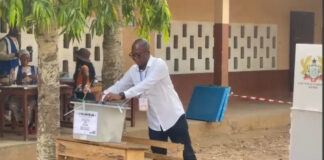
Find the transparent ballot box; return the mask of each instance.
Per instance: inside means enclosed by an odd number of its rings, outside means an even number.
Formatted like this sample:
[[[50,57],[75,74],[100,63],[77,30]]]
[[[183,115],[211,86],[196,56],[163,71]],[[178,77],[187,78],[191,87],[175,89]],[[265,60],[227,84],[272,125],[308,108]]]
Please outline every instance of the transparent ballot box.
[[[74,109],[73,132],[73,138],[78,139],[87,140],[97,142],[121,142],[122,135],[123,131],[125,118],[126,114],[126,110],[129,109],[128,105],[122,102],[108,102],[102,103],[90,102],[79,102],[73,101],[70,103],[74,104]]]

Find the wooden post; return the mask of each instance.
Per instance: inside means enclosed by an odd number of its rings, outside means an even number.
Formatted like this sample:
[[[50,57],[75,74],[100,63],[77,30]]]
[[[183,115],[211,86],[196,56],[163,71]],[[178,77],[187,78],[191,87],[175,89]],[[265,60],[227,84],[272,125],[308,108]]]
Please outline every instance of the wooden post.
[[[214,9],[214,20],[215,24],[214,25],[214,58],[214,84],[217,85],[224,86],[228,86],[228,43],[229,37],[228,39],[229,18],[229,0],[215,0]]]

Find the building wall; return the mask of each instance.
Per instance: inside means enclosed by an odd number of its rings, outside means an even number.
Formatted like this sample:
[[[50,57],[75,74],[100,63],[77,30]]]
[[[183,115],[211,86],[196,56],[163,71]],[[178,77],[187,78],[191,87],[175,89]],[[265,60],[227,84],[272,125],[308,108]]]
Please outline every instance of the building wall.
[[[289,88],[289,59],[290,53],[289,49],[290,39],[290,11],[296,11],[315,12],[314,41],[316,43],[322,43],[322,0],[270,0],[272,1],[264,0],[263,1],[257,0],[232,0],[230,3],[230,23],[243,23],[266,24],[273,24],[277,25],[277,71],[247,72],[229,73],[229,82],[234,92],[241,94],[274,98],[280,98],[289,97],[290,93]]]
[[[315,30],[314,37],[315,43],[321,43],[322,39],[321,37],[322,33],[322,0],[270,0],[230,0],[230,23],[239,23],[262,24],[274,24],[278,26],[278,51],[277,49],[278,57],[278,61],[277,68],[280,70],[285,70],[289,69],[289,46],[290,24],[290,11],[300,11],[315,12]],[[172,20],[187,21],[214,21],[214,8],[216,8],[215,4],[213,0],[205,0],[201,1],[189,0],[178,0],[174,1],[170,0],[168,1],[172,16]]]
[[[276,27],[276,61],[274,69],[266,69],[262,71],[246,71],[231,72],[231,66],[229,66],[230,71],[229,76],[229,84],[233,91],[238,94],[260,96],[274,98],[284,98],[289,97],[289,56],[290,16],[290,11],[300,11],[315,12],[315,22],[314,39],[315,43],[321,43],[322,27],[322,0],[288,0],[284,1],[280,0],[274,0],[270,1],[264,0],[230,0],[230,24],[267,25]],[[175,1],[169,0],[169,7],[171,11],[173,21],[190,22],[209,22],[213,23],[215,18],[215,13],[214,9],[217,8],[216,3],[212,0],[197,1],[193,0],[179,0]],[[189,102],[194,86],[204,84],[211,84],[213,81],[212,73],[196,73],[194,74],[176,74],[172,75],[172,79],[179,94],[186,107]],[[170,65],[169,70],[174,68]],[[180,83],[185,81],[187,83]]]
[[[172,15],[172,20],[179,21],[202,21],[213,22],[214,20],[214,9],[215,3],[214,5],[214,0],[199,0],[201,1],[193,0],[168,0],[168,3],[170,11]]]
[[[289,70],[289,47],[290,25],[290,11],[300,11],[315,12],[315,30],[314,37],[315,43],[321,43],[322,27],[322,0],[230,0],[230,23],[245,23],[268,24],[277,24],[278,28],[278,51],[277,49],[278,57],[278,70]]]
[[[322,0],[230,0],[230,24],[245,24],[262,25],[267,24],[276,26],[277,37],[276,60],[276,67],[271,70],[259,71],[251,71],[245,72],[241,71],[229,73],[229,84],[236,93],[253,95],[256,96],[260,95],[265,96],[275,96],[288,95],[289,78],[288,74],[289,66],[289,46],[290,24],[290,11],[306,11],[315,13],[315,31],[314,36],[315,43],[322,43]],[[219,8],[214,0],[168,0],[169,7],[172,15],[172,21],[196,23],[214,23],[217,12],[214,8]],[[181,98],[187,104],[190,98],[194,86],[202,84],[212,84],[213,80],[213,76],[212,72],[206,73],[193,73],[172,75],[172,79]],[[63,36],[59,37],[59,44],[60,71],[63,71],[63,60],[69,60],[68,66],[69,76],[71,77],[74,71],[73,52],[73,47],[85,47],[86,34],[80,43],[70,43],[68,48],[63,48],[64,40]],[[138,37],[133,27],[123,28],[123,49],[125,65],[124,64],[124,72],[134,63],[128,55],[131,50],[131,46],[133,42]],[[90,49],[92,53],[91,60],[94,60],[94,47],[100,46],[100,61],[94,61],[97,74],[99,77],[101,74],[102,60],[102,37],[94,37]],[[32,34],[27,34],[24,32],[22,36],[22,49],[32,45],[34,51],[32,64],[37,66],[37,45]],[[150,43],[151,47],[150,51],[154,56],[157,51],[155,50],[156,44],[156,34],[152,32]],[[6,34],[0,33],[0,37]],[[181,83],[185,80],[186,83]]]

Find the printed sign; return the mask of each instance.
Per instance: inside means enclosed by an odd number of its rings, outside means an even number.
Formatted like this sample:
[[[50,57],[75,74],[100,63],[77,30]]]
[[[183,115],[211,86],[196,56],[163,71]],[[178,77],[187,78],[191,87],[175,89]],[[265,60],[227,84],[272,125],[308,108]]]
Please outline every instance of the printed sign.
[[[91,111],[75,110],[74,115],[73,133],[76,134],[80,134],[93,136],[97,136],[98,112]]]
[[[294,77],[294,87],[293,104],[293,108],[296,109],[316,111],[322,112],[322,74],[323,70],[322,59],[322,45],[312,44],[297,44],[296,47],[295,70]]]

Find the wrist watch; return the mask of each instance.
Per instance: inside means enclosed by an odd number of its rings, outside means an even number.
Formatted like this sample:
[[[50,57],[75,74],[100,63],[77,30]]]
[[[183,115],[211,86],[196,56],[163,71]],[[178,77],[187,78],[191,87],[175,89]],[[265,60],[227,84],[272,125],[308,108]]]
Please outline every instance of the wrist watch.
[[[120,95],[122,100],[126,98],[125,95],[125,93],[124,92],[120,92],[119,95]]]

